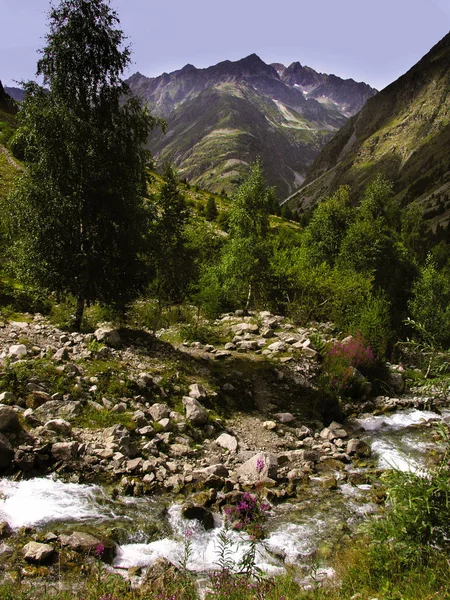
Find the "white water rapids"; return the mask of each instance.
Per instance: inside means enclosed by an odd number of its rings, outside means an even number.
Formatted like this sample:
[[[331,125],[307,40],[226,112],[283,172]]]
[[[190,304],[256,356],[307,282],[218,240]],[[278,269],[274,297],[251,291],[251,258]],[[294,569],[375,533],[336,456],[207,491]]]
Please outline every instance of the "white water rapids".
[[[182,518],[180,505],[175,504],[163,513],[162,499],[148,498],[111,498],[98,486],[64,483],[47,477],[15,482],[6,479],[0,480],[0,521],[7,521],[14,530],[24,526],[57,528],[82,522],[94,524],[101,522],[122,528],[126,535],[124,542],[119,546],[114,566],[120,569],[136,566],[148,566],[162,556],[177,564],[183,563],[186,546],[186,531],[191,529],[188,569],[201,572],[217,568],[220,547],[219,536],[224,530],[220,515],[215,515],[215,528],[206,532],[199,522]],[[354,486],[339,479],[341,475],[337,474],[338,491],[325,490],[311,482],[311,489],[303,501],[283,504],[273,509],[267,524],[267,537],[257,545],[256,562],[258,567],[272,574],[282,573],[287,564],[307,564],[321,545],[331,539],[338,540],[366,516],[377,509],[370,501],[370,485]],[[378,455],[380,467],[419,471],[424,470],[427,451],[436,445],[426,435],[428,429],[417,425],[441,418],[437,414],[425,411],[409,410],[386,416],[368,415],[353,421],[353,427],[363,429],[362,436]],[[248,548],[248,539],[241,533],[229,531],[229,552],[237,565]],[[153,521],[157,523],[165,520],[165,529],[158,540],[148,535],[142,523]]]

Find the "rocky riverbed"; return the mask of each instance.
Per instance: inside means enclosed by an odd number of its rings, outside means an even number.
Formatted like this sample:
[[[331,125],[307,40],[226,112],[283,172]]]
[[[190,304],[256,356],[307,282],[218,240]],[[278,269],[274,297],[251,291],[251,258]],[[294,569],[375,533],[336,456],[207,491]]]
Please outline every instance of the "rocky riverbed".
[[[265,540],[259,543],[257,564],[268,572],[281,573],[286,564],[295,564],[305,572],[316,557],[326,562],[335,548],[348,541],[359,521],[385,501],[379,478],[384,468],[423,470],[437,449],[432,423],[446,418],[446,393],[406,394],[402,366],[391,365],[384,396],[372,396],[370,382],[361,387],[365,395],[333,419],[336,408],[322,404],[313,380],[319,368],[319,354],[312,340],[337,341],[337,333],[330,323],[299,329],[278,316],[265,312],[249,316],[225,315],[215,325],[222,340],[214,345],[197,342],[167,343],[164,339],[170,332],[159,332],[159,338],[146,333],[100,327],[92,335],[59,331],[38,314],[26,321],[4,323],[0,330],[2,372],[0,404],[0,527],[2,568],[5,578],[21,571],[37,577],[52,577],[63,562],[67,570],[81,568],[86,556],[93,560],[100,546],[102,559],[132,578],[161,557],[180,565],[187,527],[193,532],[189,569],[200,571],[211,569],[217,560],[217,540],[224,527],[224,507],[237,504],[248,491],[269,503]],[[246,537],[232,531],[230,542],[237,558],[245,551]]]

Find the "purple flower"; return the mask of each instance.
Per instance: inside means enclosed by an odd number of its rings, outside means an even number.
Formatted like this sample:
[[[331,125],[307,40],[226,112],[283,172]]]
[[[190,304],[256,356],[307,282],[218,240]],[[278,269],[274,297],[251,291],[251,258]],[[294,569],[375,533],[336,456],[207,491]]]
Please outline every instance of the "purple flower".
[[[188,540],[189,539],[191,538],[193,534],[193,530],[189,528],[186,528],[185,532],[185,536]]]
[[[96,546],[95,550],[95,554],[97,557],[101,557],[105,550],[105,546],[101,543],[100,543]]]
[[[261,473],[264,468],[265,464],[263,459],[262,458],[258,458],[256,464],[256,469],[257,473]]]

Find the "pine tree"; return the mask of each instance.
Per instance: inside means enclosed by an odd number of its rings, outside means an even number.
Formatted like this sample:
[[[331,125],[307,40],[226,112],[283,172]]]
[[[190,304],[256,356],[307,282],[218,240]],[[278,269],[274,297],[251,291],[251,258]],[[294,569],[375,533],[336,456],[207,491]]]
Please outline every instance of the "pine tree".
[[[27,168],[10,197],[8,219],[12,255],[17,272],[23,281],[62,296],[72,295],[78,300],[74,328],[80,328],[85,302],[93,302],[125,304],[138,292],[141,272],[141,255],[147,219],[143,198],[146,193],[146,168],[150,157],[145,147],[150,130],[158,123],[129,91],[121,76],[130,59],[130,49],[123,46],[124,34],[118,27],[119,19],[106,0],[62,0],[49,14],[49,31],[37,70],[49,91],[31,81],[25,84],[26,96],[19,116],[20,126],[14,143],[23,149]]]

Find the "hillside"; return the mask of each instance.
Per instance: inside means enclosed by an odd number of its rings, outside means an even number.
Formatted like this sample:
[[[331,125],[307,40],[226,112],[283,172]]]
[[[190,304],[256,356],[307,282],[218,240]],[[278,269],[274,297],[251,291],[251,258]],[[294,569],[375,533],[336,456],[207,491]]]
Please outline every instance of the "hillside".
[[[11,98],[5,91],[0,80],[0,202],[5,197],[8,192],[18,168],[18,164],[5,147],[5,144],[11,135],[15,127],[15,115],[17,111],[16,105]]]
[[[340,184],[351,184],[354,196],[360,196],[361,191],[376,174],[381,172],[393,181],[395,194],[403,207],[416,199],[422,206],[434,227],[439,223],[447,225],[450,219],[450,107],[450,34],[447,34],[435,47],[404,75],[366,103],[360,112],[351,118],[333,139],[326,145],[308,172],[304,186],[290,201],[291,207],[303,209],[313,206],[317,201],[335,190]]]
[[[165,73],[156,78],[148,78],[137,72],[127,81],[133,92],[147,101],[151,112],[166,119],[169,128],[164,136],[158,131],[150,139],[150,146],[157,159],[173,161],[183,177],[212,191],[231,191],[241,182],[248,165],[260,155],[270,184],[276,186],[280,198],[302,183],[307,169],[325,143],[376,91],[365,84],[317,73],[312,69],[295,63],[287,68],[282,65],[267,65],[254,54],[236,62],[225,61],[206,69],[198,69],[191,65],[169,74]],[[302,72],[313,78],[313,82],[305,76],[301,77]]]

